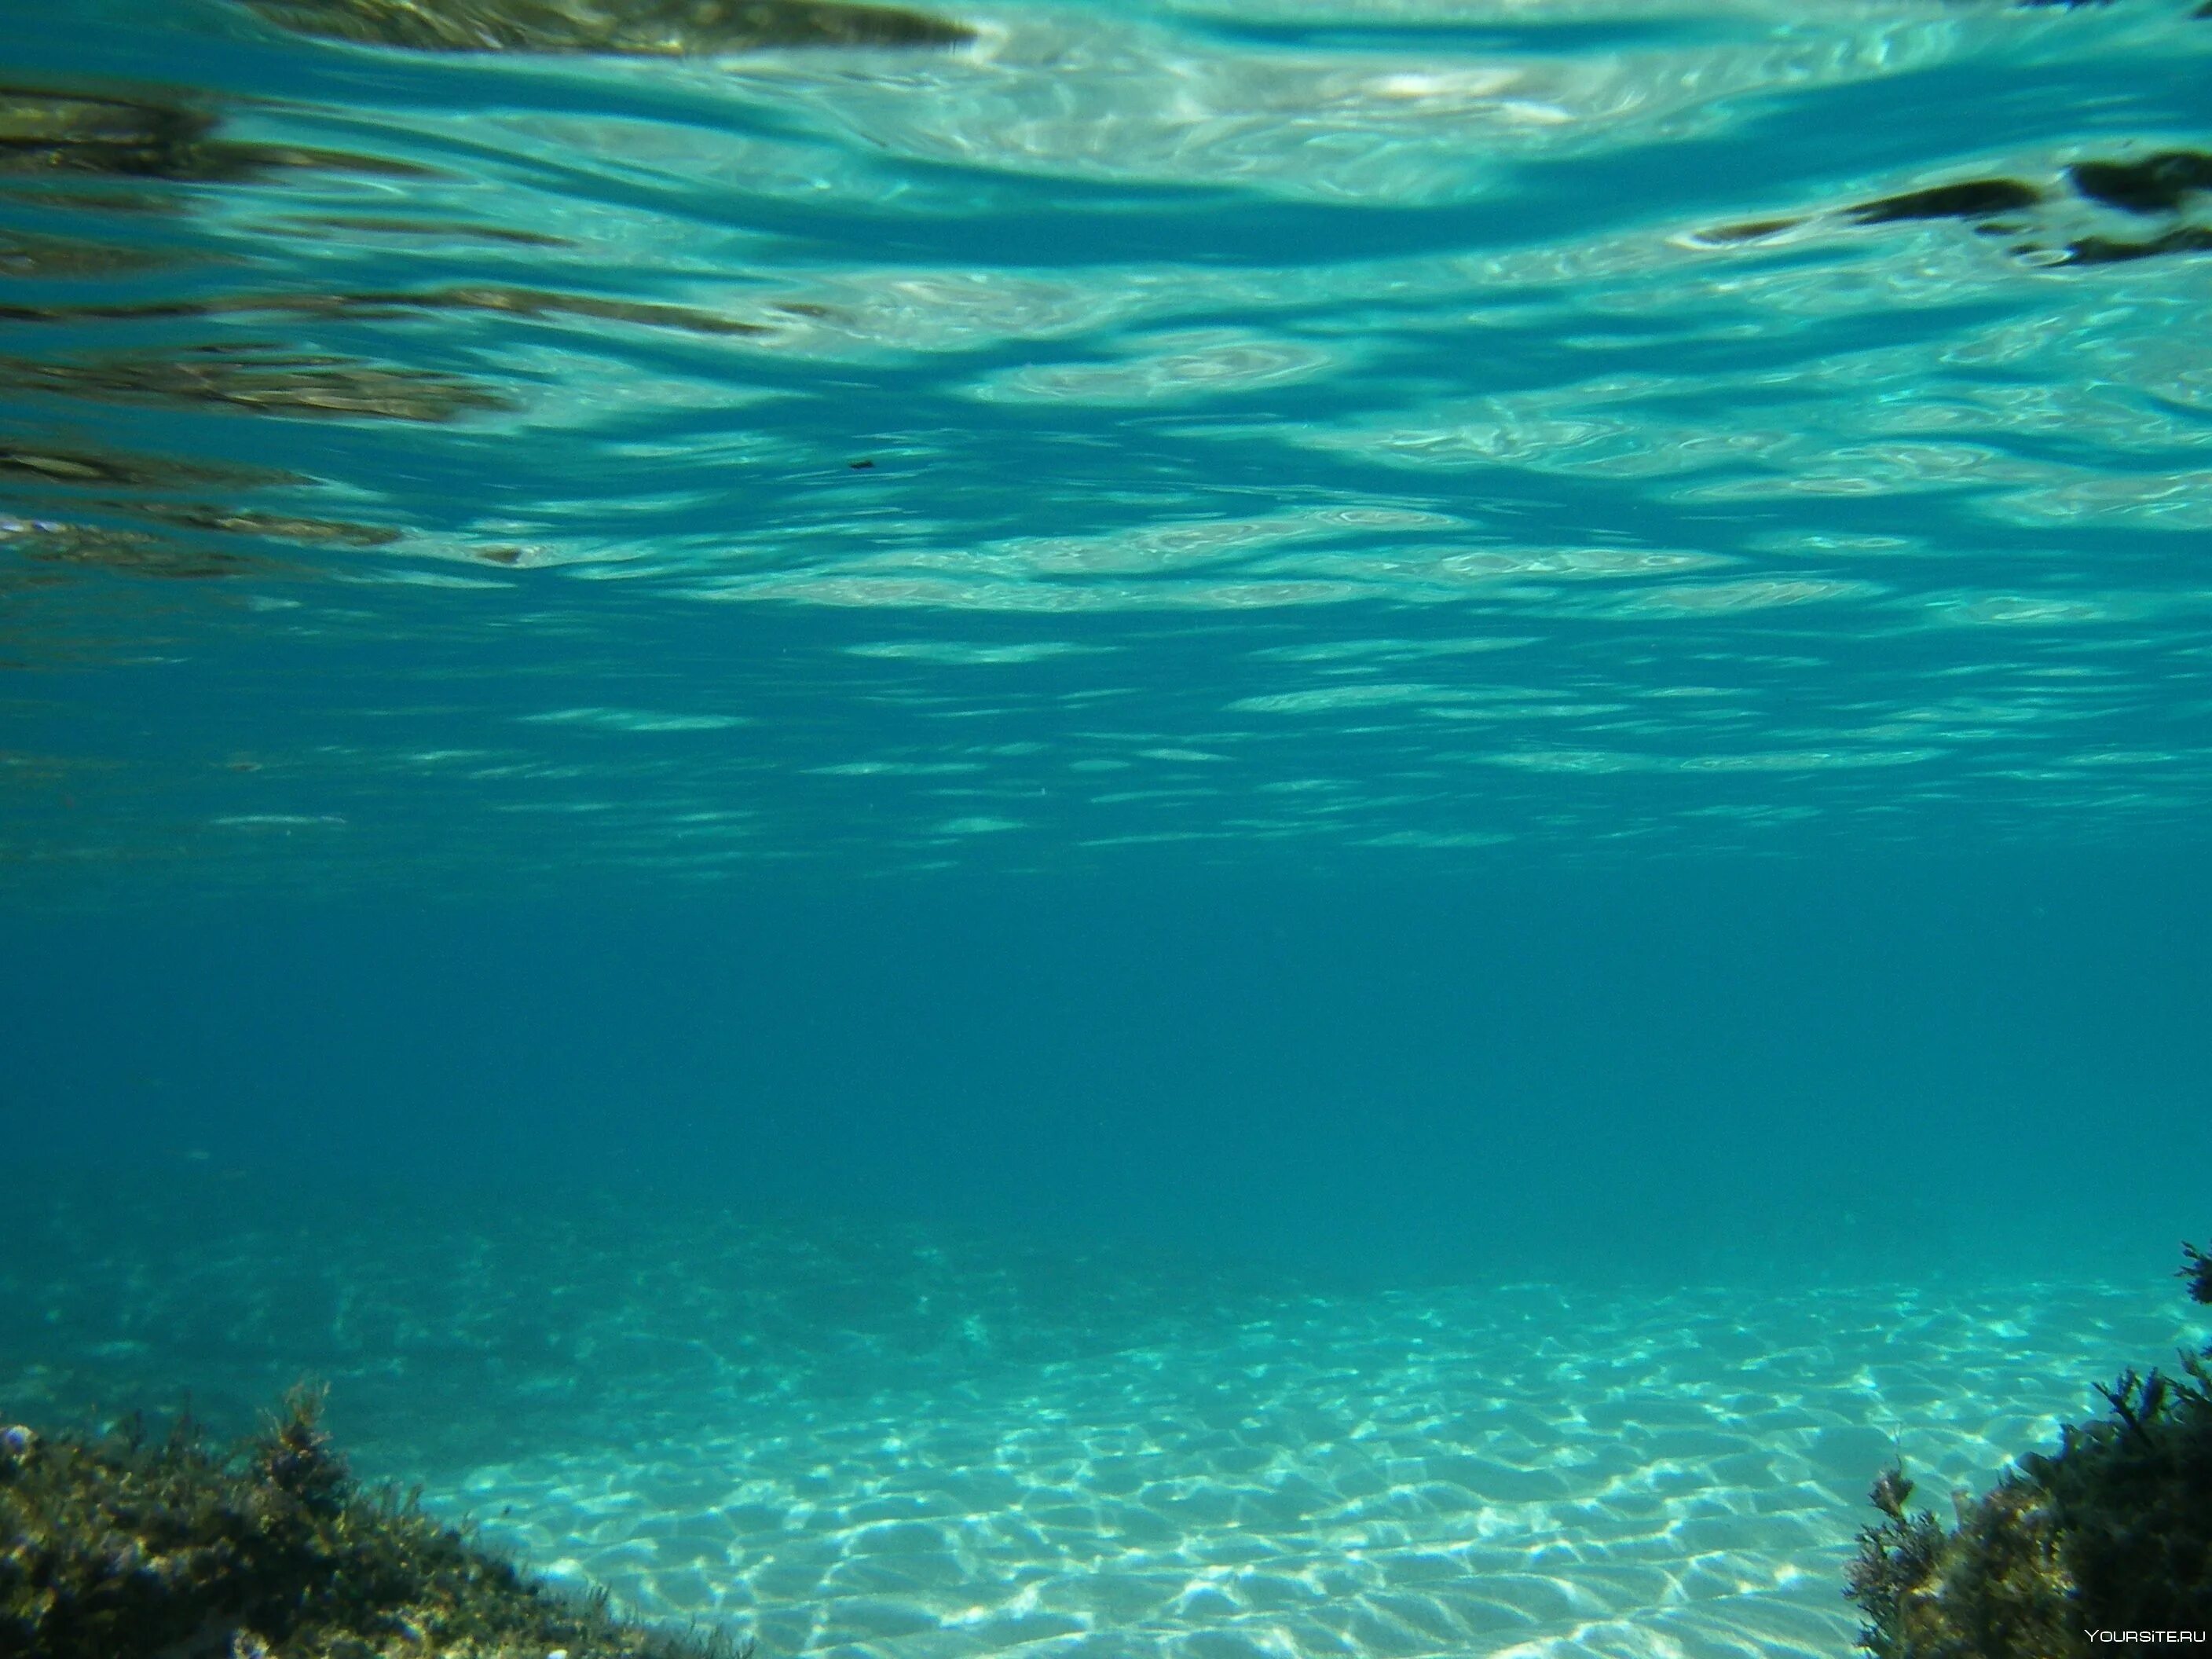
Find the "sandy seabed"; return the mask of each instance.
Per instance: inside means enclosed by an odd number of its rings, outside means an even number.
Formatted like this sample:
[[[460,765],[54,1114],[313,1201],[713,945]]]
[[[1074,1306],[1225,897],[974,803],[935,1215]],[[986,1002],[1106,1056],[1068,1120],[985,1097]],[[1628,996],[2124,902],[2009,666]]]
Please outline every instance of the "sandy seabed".
[[[0,1268],[0,1409],[40,1419],[191,1397],[218,1426],[238,1425],[302,1371],[332,1382],[334,1424],[366,1475],[422,1481],[427,1502],[556,1579],[594,1580],[642,1615],[709,1620],[758,1638],[764,1658],[1398,1659],[1531,1653],[1686,1658],[1848,1654],[1858,1624],[1840,1586],[1870,1480],[1899,1451],[1936,1506],[2088,1413],[2090,1382],[2202,1338],[2176,1285],[2099,1279],[1650,1286],[1539,1282],[1388,1291],[1201,1281],[1172,1263],[1014,1251],[921,1228],[775,1224],[697,1213],[340,1210],[280,1224],[235,1206],[161,1216],[91,1196],[23,1219]]]
[[[549,1571],[599,1580],[642,1612],[726,1617],[758,1633],[767,1651],[886,1659],[1134,1655],[1213,1659],[1577,1653],[1638,1656],[1844,1654],[1857,1623],[1838,1591],[1870,1479],[1901,1447],[1929,1496],[1986,1481],[2014,1450],[2051,1438],[2102,1359],[2124,1298],[2093,1286],[2038,1287],[2027,1305],[1957,1305],[1911,1291],[1829,1291],[1752,1303],[1718,1290],[1612,1304],[1529,1286],[1318,1302],[1195,1340],[829,1403],[794,1397],[769,1413],[732,1397],[727,1431],[702,1439],[656,1437],[479,1468],[442,1497]]]

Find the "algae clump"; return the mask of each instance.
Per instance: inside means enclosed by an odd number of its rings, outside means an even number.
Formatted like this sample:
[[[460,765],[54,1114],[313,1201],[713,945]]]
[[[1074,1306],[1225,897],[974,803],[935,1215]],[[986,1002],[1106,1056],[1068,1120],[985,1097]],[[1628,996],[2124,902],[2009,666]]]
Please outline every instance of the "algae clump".
[[[580,1601],[542,1587],[392,1491],[362,1492],[320,1425],[321,1390],[295,1389],[258,1434],[233,1449],[212,1448],[189,1418],[154,1443],[136,1420],[106,1436],[40,1435],[22,1425],[0,1425],[0,1651],[56,1659],[480,1659],[565,1651],[569,1659],[740,1659],[748,1652],[720,1637],[662,1632],[614,1617],[601,1595]]]
[[[2027,1455],[1982,1499],[1958,1499],[1958,1525],[1947,1532],[1932,1514],[1907,1509],[1913,1486],[1899,1468],[1882,1474],[1869,1497],[1885,1519],[1861,1531],[1846,1593],[1867,1619],[1858,1644],[1880,1659],[2087,1659],[2096,1632],[2104,1642],[2152,1639],[2141,1634],[2212,1630],[2212,1350],[2182,1356],[2180,1376],[2129,1371],[2100,1392],[2108,1413],[2087,1425],[2066,1425],[2057,1453]],[[2185,1244],[2182,1276],[2194,1301],[2212,1304],[2212,1257]]]

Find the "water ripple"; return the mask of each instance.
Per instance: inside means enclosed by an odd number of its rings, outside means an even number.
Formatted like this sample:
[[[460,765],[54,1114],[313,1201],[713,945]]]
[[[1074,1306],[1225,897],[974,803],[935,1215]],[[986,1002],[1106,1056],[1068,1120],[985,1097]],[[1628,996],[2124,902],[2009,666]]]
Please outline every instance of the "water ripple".
[[[769,0],[678,8],[660,0],[106,0],[19,19],[0,97],[0,636],[21,738],[0,766],[0,863],[332,884],[605,866],[711,874],[803,854],[884,870],[957,858],[1013,866],[1178,844],[1224,858],[1278,842],[1463,858],[1491,846],[1813,848],[1821,839],[2182,834],[2212,800],[2199,536],[2212,525],[2212,112],[2203,95],[2212,22],[2181,4],[1856,0],[1810,15],[1773,0],[1202,0],[896,8]]]

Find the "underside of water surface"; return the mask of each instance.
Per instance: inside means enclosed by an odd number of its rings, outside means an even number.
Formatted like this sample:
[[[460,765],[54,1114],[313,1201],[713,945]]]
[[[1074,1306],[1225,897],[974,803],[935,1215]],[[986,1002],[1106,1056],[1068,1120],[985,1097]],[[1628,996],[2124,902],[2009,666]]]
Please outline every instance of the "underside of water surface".
[[[572,0],[100,0],[67,10],[15,7],[0,109],[0,534],[10,710],[0,846],[11,884],[366,886],[620,870],[705,878],[795,860],[851,872],[1087,866],[1162,846],[1202,862],[1912,846],[1935,841],[2185,842],[2207,806],[2203,582],[2212,177],[2203,95],[2212,21],[2163,0],[2073,6],[1983,1],[1182,0],[945,10]]]

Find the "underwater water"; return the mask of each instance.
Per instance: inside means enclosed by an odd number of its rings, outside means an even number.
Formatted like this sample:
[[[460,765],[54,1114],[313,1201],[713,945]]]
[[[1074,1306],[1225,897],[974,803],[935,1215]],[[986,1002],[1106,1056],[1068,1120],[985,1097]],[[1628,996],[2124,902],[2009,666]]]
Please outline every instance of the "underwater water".
[[[2171,1272],[2212,1203],[2212,9],[2189,0],[1007,0],[911,10],[775,0],[0,0],[0,1421],[192,1407],[228,1429],[310,1374],[363,1473],[406,1480],[537,1571],[819,1659],[1843,1656],[1858,1628],[1841,1583],[1873,1475],[1899,1454],[1932,1492],[1978,1485],[2094,1407],[2089,1384],[2204,1338]]]

